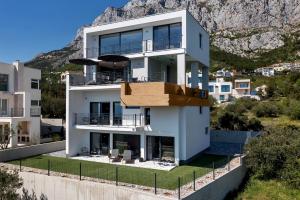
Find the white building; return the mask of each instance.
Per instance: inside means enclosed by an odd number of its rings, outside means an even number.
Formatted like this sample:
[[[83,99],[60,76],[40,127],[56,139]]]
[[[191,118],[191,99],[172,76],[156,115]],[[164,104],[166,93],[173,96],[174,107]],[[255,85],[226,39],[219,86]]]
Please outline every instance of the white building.
[[[275,75],[275,71],[273,67],[262,67],[264,68],[259,68],[254,71],[257,73],[261,73],[263,76],[270,77]]]
[[[209,123],[209,105],[207,92],[208,86],[209,46],[209,35],[192,16],[189,12],[184,10],[170,13],[156,15],[98,26],[84,28],[84,57],[94,59],[105,54],[119,54],[129,58],[131,64],[123,69],[113,70],[105,70],[98,66],[84,66],[84,75],[67,75],[66,88],[66,133],[67,141],[66,150],[67,156],[75,156],[87,150],[91,153],[106,155],[113,149],[118,149],[121,154],[124,149],[131,150],[133,158],[141,158],[145,160],[159,160],[175,162],[186,161],[209,147],[210,142]],[[198,72],[199,68],[203,73],[203,90],[198,90]],[[192,75],[191,82],[192,88],[186,85],[186,75],[189,71]]]
[[[10,137],[10,146],[13,147],[19,143],[26,144],[32,144],[39,143],[40,139],[40,115],[41,111],[40,107],[41,97],[41,91],[39,87],[39,82],[41,78],[41,74],[40,70],[26,67],[18,61],[17,61],[12,64],[0,63],[0,130],[3,134],[6,131],[13,130],[14,134]]]
[[[225,80],[222,78],[217,78],[216,81],[210,81],[209,84],[209,94],[215,98],[218,102],[219,103],[225,102],[229,101],[232,95],[232,82],[223,81]]]

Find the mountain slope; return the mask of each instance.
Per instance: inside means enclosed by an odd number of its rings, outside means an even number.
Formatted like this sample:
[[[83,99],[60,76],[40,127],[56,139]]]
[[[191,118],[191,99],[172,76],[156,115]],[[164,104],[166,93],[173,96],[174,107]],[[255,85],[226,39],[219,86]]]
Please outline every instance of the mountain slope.
[[[300,19],[300,0],[131,0],[121,8],[117,8],[109,7],[100,15],[94,20],[91,26],[99,25],[112,22],[123,21],[131,18],[183,9],[188,9],[192,14],[211,35],[211,43],[214,47],[214,53],[222,55],[225,53],[243,59],[242,56],[247,60],[251,57],[260,64],[260,59],[270,52],[276,51],[276,49],[285,49],[287,42],[292,41],[293,45],[297,47],[299,41]],[[62,49],[39,55],[27,64],[38,67],[56,68],[66,63],[69,58],[82,57],[82,28],[78,31],[74,40],[66,47]],[[293,54],[287,56],[291,58],[283,58],[269,62],[264,62],[265,65],[274,63],[275,62],[299,59],[300,50],[295,48],[289,53]],[[224,60],[225,65],[227,60]]]

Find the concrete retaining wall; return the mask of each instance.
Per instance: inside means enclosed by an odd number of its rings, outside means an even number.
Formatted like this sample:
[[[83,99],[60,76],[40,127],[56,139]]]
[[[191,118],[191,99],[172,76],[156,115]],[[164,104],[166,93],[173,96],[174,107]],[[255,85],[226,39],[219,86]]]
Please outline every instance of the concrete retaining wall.
[[[252,138],[257,136],[258,134],[259,136],[259,132],[247,131],[235,131],[217,130],[211,130],[211,142],[216,142],[235,143],[239,143],[244,144],[247,142],[247,138]]]
[[[59,142],[54,142],[41,144],[14,148],[3,150],[0,151],[0,162],[2,162],[19,159],[37,155],[53,152],[63,150],[65,149],[65,141],[57,141]]]
[[[21,172],[20,175],[23,179],[24,185],[25,188],[30,191],[34,190],[38,197],[43,193],[43,194],[47,196],[48,200],[170,200],[170,198],[157,195],[149,192],[145,192],[140,190],[132,189],[121,186],[117,186],[103,183],[99,183],[86,181],[81,181],[74,179],[60,177],[54,176],[49,176],[27,172]]]
[[[247,171],[245,165],[242,165],[238,167],[227,173],[221,177],[210,183],[199,190],[184,198],[184,200],[220,200],[224,199],[229,192],[238,189],[239,185],[242,183],[243,179],[245,176]]]

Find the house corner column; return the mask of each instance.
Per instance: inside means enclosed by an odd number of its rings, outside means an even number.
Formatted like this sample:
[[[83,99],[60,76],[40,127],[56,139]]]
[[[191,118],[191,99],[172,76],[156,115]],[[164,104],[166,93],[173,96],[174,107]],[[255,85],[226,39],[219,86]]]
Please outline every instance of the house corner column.
[[[145,161],[146,159],[146,136],[143,134],[141,134],[140,139],[140,157],[144,159]]]
[[[109,151],[111,154],[111,150],[113,149],[113,133],[110,133],[109,142]]]
[[[191,66],[191,88],[197,88],[199,87],[198,82],[198,73],[199,65],[196,61],[195,63],[192,63]]]
[[[208,90],[209,78],[209,72],[208,67],[204,66],[202,66],[202,88],[200,89],[207,90]]]
[[[177,84],[180,85],[185,85],[186,83],[186,69],[185,54],[178,54],[177,57]]]

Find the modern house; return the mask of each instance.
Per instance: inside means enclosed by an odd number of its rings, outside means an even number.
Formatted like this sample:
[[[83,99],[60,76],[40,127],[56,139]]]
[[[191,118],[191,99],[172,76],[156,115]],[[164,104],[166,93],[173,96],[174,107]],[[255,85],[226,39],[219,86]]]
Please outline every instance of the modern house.
[[[213,96],[218,102],[219,103],[225,102],[229,101],[232,95],[232,82],[226,81],[225,82],[223,78],[217,78],[216,81],[210,81],[209,84],[209,95]]]
[[[171,162],[178,164],[182,161],[187,161],[209,147],[210,143],[209,121],[210,121],[208,93],[209,41],[209,35],[187,10],[158,14],[130,20],[85,28],[83,40],[84,46],[84,59],[99,60],[99,65],[92,63],[84,66],[83,74],[66,74],[66,154],[70,157],[85,153],[107,155],[117,149],[121,156],[124,150],[131,150],[133,159],[138,158],[142,160],[155,160]],[[101,59],[114,55],[129,58],[128,63],[118,67],[105,67],[108,63]],[[198,70],[202,70],[202,90],[198,86]],[[191,87],[187,84],[186,75],[191,72]],[[114,66],[114,62],[110,64]]]
[[[1,133],[8,132],[6,140],[10,139],[10,146],[13,147],[19,144],[35,144],[40,142],[40,120],[41,108],[40,110],[41,102],[41,91],[39,86],[39,82],[41,78],[41,70],[25,67],[23,63],[17,61],[10,64],[0,63],[0,129]],[[9,138],[8,134],[12,134]]]
[[[250,96],[251,94],[251,83],[250,79],[237,79],[235,80],[234,81],[234,85],[233,96],[236,98],[244,97],[246,96]]]

